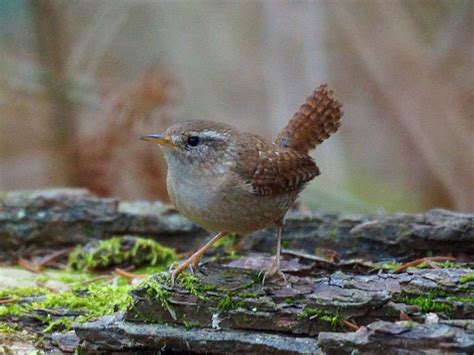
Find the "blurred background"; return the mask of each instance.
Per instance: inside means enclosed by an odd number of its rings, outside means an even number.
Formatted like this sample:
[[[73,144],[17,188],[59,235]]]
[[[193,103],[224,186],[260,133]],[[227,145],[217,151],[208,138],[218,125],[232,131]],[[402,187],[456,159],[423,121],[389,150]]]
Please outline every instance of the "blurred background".
[[[269,137],[275,136],[315,87],[325,82],[335,89],[344,106],[343,123],[338,133],[312,153],[322,172],[302,194],[303,204],[311,208],[350,211],[420,211],[436,207],[465,211],[474,211],[474,2],[470,0],[334,1],[268,1],[34,0],[0,0],[0,191],[70,185],[86,187],[102,196],[114,196],[124,199],[167,199],[165,185],[166,168],[158,147],[137,140],[142,134],[160,132],[177,120],[206,119],[230,123],[240,128]]]

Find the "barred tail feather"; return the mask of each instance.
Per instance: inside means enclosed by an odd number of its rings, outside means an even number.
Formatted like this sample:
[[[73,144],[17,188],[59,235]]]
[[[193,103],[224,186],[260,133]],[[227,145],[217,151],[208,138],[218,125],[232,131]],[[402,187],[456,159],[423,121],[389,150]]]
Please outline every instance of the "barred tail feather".
[[[340,125],[340,121],[343,115],[342,109],[342,104],[336,99],[334,91],[328,88],[325,83],[314,90],[311,96],[308,97],[305,102],[294,115],[287,125],[279,134],[274,142],[283,147],[290,147],[298,151],[307,152],[321,143],[337,130]]]

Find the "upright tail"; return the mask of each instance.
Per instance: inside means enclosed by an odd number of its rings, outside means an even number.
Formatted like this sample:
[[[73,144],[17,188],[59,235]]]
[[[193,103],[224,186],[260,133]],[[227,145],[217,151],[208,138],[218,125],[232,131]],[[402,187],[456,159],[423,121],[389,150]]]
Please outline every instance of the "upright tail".
[[[279,145],[285,147],[290,147],[296,150],[306,152],[314,148],[321,143],[337,130],[340,125],[340,121],[343,115],[342,105],[335,97],[334,91],[327,88],[326,83],[314,90],[311,96],[308,97],[305,102],[294,115],[283,130],[279,134],[274,142]]]

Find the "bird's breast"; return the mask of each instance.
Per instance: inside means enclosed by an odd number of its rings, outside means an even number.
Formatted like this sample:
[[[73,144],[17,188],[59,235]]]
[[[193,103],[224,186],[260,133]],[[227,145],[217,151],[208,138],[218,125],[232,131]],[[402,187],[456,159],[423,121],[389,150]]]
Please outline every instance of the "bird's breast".
[[[242,187],[239,181],[229,174],[217,177],[207,174],[206,179],[202,174],[194,177],[190,176],[177,175],[170,173],[167,179],[168,192],[173,203],[182,214],[206,230],[217,232],[222,231],[246,234],[266,227],[282,219],[287,210],[294,202],[296,195],[285,194],[278,196],[258,196],[250,193]]]

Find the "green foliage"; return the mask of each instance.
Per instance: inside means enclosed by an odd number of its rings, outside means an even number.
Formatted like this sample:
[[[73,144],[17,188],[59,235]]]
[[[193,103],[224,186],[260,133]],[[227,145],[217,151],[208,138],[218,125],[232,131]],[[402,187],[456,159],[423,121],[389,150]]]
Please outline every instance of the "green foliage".
[[[161,266],[165,268],[173,261],[178,260],[174,250],[163,246],[153,240],[135,237],[133,246],[127,247],[124,243],[124,237],[113,237],[113,238],[99,242],[98,246],[92,250],[79,245],[70,255],[68,264],[71,269],[78,270],[92,270],[110,267],[114,265],[129,264],[139,265]]]

